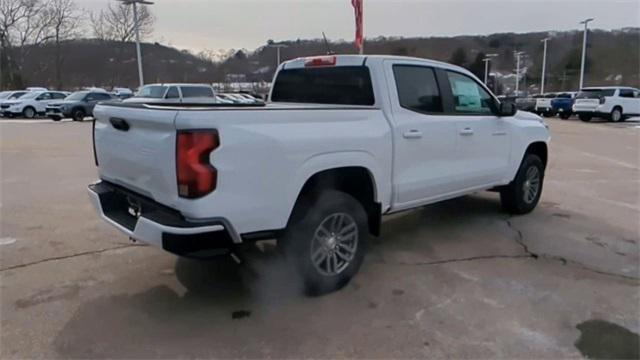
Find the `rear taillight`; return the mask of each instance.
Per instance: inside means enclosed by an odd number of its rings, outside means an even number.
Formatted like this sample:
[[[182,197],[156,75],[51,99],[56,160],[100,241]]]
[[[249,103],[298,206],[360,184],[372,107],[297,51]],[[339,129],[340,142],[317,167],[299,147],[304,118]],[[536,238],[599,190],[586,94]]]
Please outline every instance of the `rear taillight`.
[[[219,139],[217,131],[203,130],[196,130],[194,131],[180,131],[177,133],[176,150],[176,163],[178,191],[180,197],[189,198],[198,198],[206,195],[215,190],[217,183],[217,170],[210,164],[210,155],[219,145]]]

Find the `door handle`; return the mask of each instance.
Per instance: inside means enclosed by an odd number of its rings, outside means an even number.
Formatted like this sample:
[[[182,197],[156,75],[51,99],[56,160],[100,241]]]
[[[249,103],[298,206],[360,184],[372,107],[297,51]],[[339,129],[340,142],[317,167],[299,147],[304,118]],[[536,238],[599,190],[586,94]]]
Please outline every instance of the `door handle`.
[[[414,129],[413,129],[403,133],[403,137],[406,139],[417,139],[422,138],[423,135],[421,131]]]
[[[474,132],[472,128],[471,128],[468,127],[461,130],[460,130],[459,134],[463,136],[469,136],[474,134]]]
[[[121,131],[125,131],[125,132],[129,130],[129,125],[126,120],[119,118],[110,118],[109,120],[112,126],[116,129]]]

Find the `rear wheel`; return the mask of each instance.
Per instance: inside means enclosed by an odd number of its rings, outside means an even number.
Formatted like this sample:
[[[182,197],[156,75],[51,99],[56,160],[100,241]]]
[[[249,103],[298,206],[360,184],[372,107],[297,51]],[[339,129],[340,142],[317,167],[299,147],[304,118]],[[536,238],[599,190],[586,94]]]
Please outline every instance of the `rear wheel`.
[[[72,113],[72,117],[73,121],[83,121],[86,115],[83,109],[75,109]]]
[[[560,116],[561,119],[566,120],[570,118],[571,117],[571,113],[561,113]]]
[[[36,116],[36,112],[34,108],[29,106],[29,107],[24,108],[22,113],[23,117],[30,119],[32,119]]]
[[[580,120],[584,122],[588,122],[591,121],[592,117],[591,115],[585,114],[580,114],[579,117]]]
[[[292,264],[300,275],[306,293],[310,295],[320,295],[337,290],[346,285],[359,269],[363,261],[368,237],[368,225],[366,213],[362,205],[353,197],[345,193],[333,190],[328,190],[323,192],[314,199],[303,199],[296,205],[289,224],[280,241],[287,258]]]
[[[522,163],[514,180],[500,191],[501,199],[501,204],[506,211],[513,214],[523,214],[531,212],[537,205],[542,193],[544,177],[544,165],[539,156],[532,154],[526,154]]]
[[[61,117],[57,116],[50,116],[50,117],[53,121],[57,121],[56,122],[61,120]]]
[[[615,107],[612,111],[609,117],[609,120],[613,122],[618,122],[623,121],[623,118],[622,109],[618,107]]]

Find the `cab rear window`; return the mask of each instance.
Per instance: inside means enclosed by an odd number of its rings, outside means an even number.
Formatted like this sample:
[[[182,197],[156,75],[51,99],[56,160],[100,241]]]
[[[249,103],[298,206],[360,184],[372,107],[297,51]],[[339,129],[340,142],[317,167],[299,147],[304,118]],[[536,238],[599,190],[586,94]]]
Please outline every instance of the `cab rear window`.
[[[369,69],[365,66],[338,66],[336,67],[328,67],[293,69],[288,69],[280,71],[275,81],[271,99],[274,102],[311,103],[320,104],[355,105],[373,105],[375,101]]]

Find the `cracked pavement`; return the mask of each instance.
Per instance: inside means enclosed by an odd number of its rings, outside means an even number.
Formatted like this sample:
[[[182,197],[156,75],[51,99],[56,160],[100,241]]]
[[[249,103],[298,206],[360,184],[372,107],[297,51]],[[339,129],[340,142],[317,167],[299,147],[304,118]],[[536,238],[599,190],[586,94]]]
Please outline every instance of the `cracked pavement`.
[[[581,335],[579,324],[595,319],[610,322],[637,334],[640,330],[639,141],[640,131],[631,124],[586,123],[551,119],[551,158],[541,205],[530,215],[509,217],[500,210],[497,193],[482,193],[385,218],[382,236],[373,240],[360,274],[341,292],[318,298],[303,297],[271,242],[247,249],[247,262],[240,266],[229,260],[205,263],[177,258],[152,247],[129,244],[128,239],[96,218],[84,189],[95,177],[91,148],[91,123],[0,124],[2,189],[0,238],[16,239],[0,246],[0,356],[6,358],[147,358],[208,357],[259,358],[270,357],[381,358],[453,357],[458,358],[572,358],[585,356],[574,345]]]

